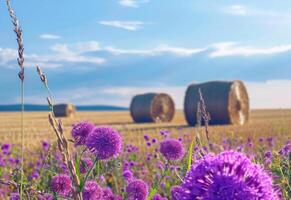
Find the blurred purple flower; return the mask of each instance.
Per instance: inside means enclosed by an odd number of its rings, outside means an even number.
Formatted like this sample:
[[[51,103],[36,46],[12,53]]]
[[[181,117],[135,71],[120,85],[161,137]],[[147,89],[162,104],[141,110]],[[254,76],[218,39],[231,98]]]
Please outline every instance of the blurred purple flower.
[[[68,196],[71,191],[72,184],[69,176],[64,174],[60,174],[55,176],[54,176],[51,181],[51,190],[56,193],[63,196]]]
[[[166,139],[160,143],[160,151],[163,156],[168,160],[178,160],[182,159],[185,153],[185,150],[182,143],[179,141],[175,139]]]
[[[93,163],[90,158],[83,158],[82,160],[81,158],[80,167],[80,172],[81,174],[85,174],[93,165]]]
[[[132,181],[131,181],[126,188],[127,200],[146,200],[148,193],[148,186],[143,180],[137,179]]]
[[[50,145],[48,141],[44,141],[43,140],[42,145],[44,151],[48,151],[50,147]]]
[[[144,135],[144,139],[147,141],[151,140],[149,139],[151,138],[147,135]]]
[[[85,184],[84,188],[82,192],[82,194],[83,200],[96,200],[100,199],[101,200],[102,194],[102,190],[95,181],[87,181]]]
[[[10,200],[20,200],[20,195],[17,193],[11,193],[10,196]]]
[[[155,194],[151,200],[166,200],[168,199],[163,197],[159,194]]]
[[[91,152],[95,154],[97,158],[101,160],[105,160],[117,155],[120,152],[122,144],[122,140],[120,134],[114,129],[110,127],[96,127],[88,136],[86,141],[86,145],[91,151]]]
[[[53,195],[52,195],[48,193],[46,193],[38,195],[38,200],[54,200],[54,199]]]
[[[72,132],[71,130],[72,138],[73,136],[75,142],[75,146],[84,145],[86,141],[87,136],[92,132],[95,127],[95,125],[89,122],[84,121],[73,125]]]
[[[129,170],[125,170],[123,173],[123,176],[125,180],[129,183],[131,180],[132,182],[133,177],[133,173]]]

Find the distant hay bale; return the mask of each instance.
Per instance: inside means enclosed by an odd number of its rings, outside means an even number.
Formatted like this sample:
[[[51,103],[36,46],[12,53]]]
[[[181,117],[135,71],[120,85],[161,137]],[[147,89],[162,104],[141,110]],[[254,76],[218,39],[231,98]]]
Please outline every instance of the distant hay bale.
[[[199,89],[201,90],[206,106],[207,112],[209,112],[211,119],[209,122],[210,125],[231,124],[238,124],[243,125],[248,121],[249,115],[249,101],[248,94],[243,82],[239,81],[228,82],[224,81],[213,81],[199,84],[193,84],[188,87],[186,92],[184,104],[184,111],[185,117],[189,125],[193,126],[197,124],[197,110],[199,99]]]
[[[136,95],[132,100],[130,107],[130,112],[132,117],[134,121],[138,123],[147,122],[169,122],[173,119],[175,112],[175,107],[174,103],[172,99],[168,94],[162,93],[145,93],[147,94]]]
[[[54,106],[54,115],[57,117],[71,117],[75,114],[76,110],[75,106],[71,104],[59,104]]]

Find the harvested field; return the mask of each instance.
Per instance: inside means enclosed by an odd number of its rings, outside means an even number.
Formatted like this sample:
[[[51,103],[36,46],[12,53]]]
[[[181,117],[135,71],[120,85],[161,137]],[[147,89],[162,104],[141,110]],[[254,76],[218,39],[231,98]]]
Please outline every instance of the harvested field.
[[[70,127],[74,122],[83,121],[90,121],[101,126],[103,124],[110,125],[119,130],[122,134],[126,142],[130,142],[133,138],[137,146],[144,141],[142,136],[145,134],[158,136],[160,134],[155,134],[162,130],[169,130],[175,138],[184,133],[193,133],[195,128],[188,126],[181,111],[177,112],[174,119],[171,123],[151,123],[137,124],[133,122],[128,111],[119,111],[117,112],[78,112],[74,117],[68,118],[62,118],[67,135],[70,135]],[[273,137],[277,138],[277,144],[281,144],[291,138],[291,110],[284,109],[280,110],[255,110],[251,111],[250,120],[245,126],[234,125],[212,126],[210,128],[210,136],[213,141],[219,142],[227,136],[235,137],[245,139],[249,137],[256,139],[263,137]],[[55,140],[55,136],[48,122],[46,112],[27,112],[25,115],[25,144],[27,148],[39,147],[40,141],[47,140]],[[16,112],[4,112],[0,114],[0,142],[20,143],[20,114]]]

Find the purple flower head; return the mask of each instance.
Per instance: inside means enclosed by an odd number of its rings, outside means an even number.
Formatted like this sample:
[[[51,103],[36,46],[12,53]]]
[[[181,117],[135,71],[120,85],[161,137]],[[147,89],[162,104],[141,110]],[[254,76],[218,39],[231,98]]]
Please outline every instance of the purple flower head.
[[[17,193],[11,193],[10,196],[10,200],[20,200],[20,195]]]
[[[42,145],[44,151],[48,151],[50,147],[50,145],[48,141],[44,141],[43,140]]]
[[[152,199],[153,200],[166,200],[168,199],[163,197],[159,194],[155,194]]]
[[[10,144],[3,144],[1,147],[3,153],[5,154],[9,154],[10,148]]]
[[[38,196],[38,200],[53,200],[54,198],[52,197],[54,196],[48,193],[43,193],[45,194],[42,194]]]
[[[206,155],[205,157],[193,164],[191,169],[187,174],[181,186],[181,191],[177,192],[175,198],[185,200],[200,199],[215,200],[219,199],[254,200],[260,199],[269,200],[277,200],[278,198],[273,186],[271,177],[258,165],[252,163],[244,154],[233,151],[225,151],[215,156],[211,155]]]
[[[71,191],[71,188],[72,184],[69,176],[64,174],[61,174],[54,176],[51,181],[51,190],[56,193],[63,196],[68,196]]]
[[[160,143],[160,151],[164,157],[168,160],[178,160],[182,159],[185,153],[185,151],[182,143],[179,141],[175,139],[166,139]]]
[[[144,139],[147,141],[151,140],[149,139],[151,138],[147,135],[144,135]]]
[[[122,140],[121,137],[118,132],[114,129],[110,127],[97,127],[91,132],[87,138],[86,143],[86,145],[91,151],[93,153],[97,156],[97,158],[101,160],[105,160],[117,155],[120,152],[122,144]]]
[[[272,148],[274,145],[274,138],[272,137],[270,137],[266,139],[269,147]]]
[[[119,197],[121,196],[115,196],[110,188],[103,188],[102,191],[102,196],[101,200],[123,200]]]
[[[39,173],[37,171],[33,171],[30,176],[29,178],[30,180],[34,179],[38,179],[39,177]]]
[[[181,198],[180,197],[181,195],[179,194],[183,191],[181,187],[179,186],[175,186],[171,187],[171,195],[173,200],[180,200]]]
[[[153,138],[152,141],[152,143],[156,143],[157,141],[157,139]]]
[[[148,193],[148,186],[143,180],[137,179],[135,180],[130,182],[126,188],[127,198],[127,200],[146,200]]]
[[[93,165],[93,163],[90,158],[84,158],[81,160],[80,167],[80,172],[81,174],[85,174]]]
[[[73,137],[75,142],[75,146],[84,145],[86,141],[86,139],[90,133],[95,128],[94,124],[87,122],[79,122],[81,123],[74,124],[71,132],[72,136]]]
[[[102,195],[102,190],[95,181],[87,181],[85,184],[84,188],[82,192],[82,196],[84,200],[96,200],[101,199]]]
[[[283,148],[278,152],[280,156],[284,157],[289,155],[290,153],[291,155],[291,141],[289,141],[291,140],[287,141]]]
[[[133,174],[130,170],[126,170],[123,172],[123,176],[126,181],[129,182],[133,179]]]

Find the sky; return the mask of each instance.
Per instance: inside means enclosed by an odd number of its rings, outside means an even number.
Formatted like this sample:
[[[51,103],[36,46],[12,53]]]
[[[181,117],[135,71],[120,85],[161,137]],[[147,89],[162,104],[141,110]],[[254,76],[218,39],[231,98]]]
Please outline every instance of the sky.
[[[173,96],[178,108],[182,108],[185,90],[190,83],[217,80],[242,80],[246,85],[250,98],[251,108],[291,108],[291,0],[278,1],[274,0],[263,1],[259,0],[230,1],[226,0],[104,0],[41,0],[32,0],[20,1],[12,0],[12,5],[23,29],[25,52],[25,103],[45,104],[47,94],[40,81],[35,69],[36,64],[40,66],[48,78],[50,87],[54,95],[55,102],[60,103],[68,102],[80,105],[105,105],[128,106],[132,97],[137,94],[148,92],[166,92]],[[17,45],[6,6],[4,1],[0,1],[0,104],[19,104],[20,84],[17,74],[19,69],[17,65]]]

